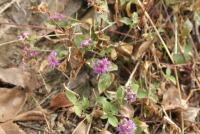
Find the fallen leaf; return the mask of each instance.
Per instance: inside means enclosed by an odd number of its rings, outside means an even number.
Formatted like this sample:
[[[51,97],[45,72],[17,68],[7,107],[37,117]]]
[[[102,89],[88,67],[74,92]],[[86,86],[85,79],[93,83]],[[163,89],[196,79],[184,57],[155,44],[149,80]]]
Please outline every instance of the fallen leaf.
[[[129,118],[129,119],[133,118],[134,114],[134,108],[130,105],[124,105],[122,106],[118,106],[119,110],[119,113],[125,117]]]
[[[0,134],[20,134],[19,130],[19,126],[12,122],[14,121],[10,120],[4,123],[0,123]]]
[[[10,68],[6,69],[0,69],[0,82],[4,84],[4,85],[9,84],[17,86],[24,88],[27,92],[31,92],[33,90],[37,87],[37,79],[36,74],[34,70],[30,69],[23,70],[18,68]]]
[[[116,51],[121,54],[125,56],[131,56],[133,49],[133,45],[130,45],[123,42],[120,42],[120,46],[116,48]]]
[[[41,2],[40,5],[35,7],[35,6],[30,7],[28,8],[29,10],[43,13],[46,13],[48,9],[48,4],[45,2]]]
[[[146,41],[137,47],[134,47],[132,54],[132,58],[134,61],[139,59],[137,58],[140,58],[144,52],[148,49],[150,45],[154,43],[156,40],[155,36],[153,39]]]
[[[43,60],[38,71],[38,73],[42,73],[47,66],[48,62],[48,60]]]
[[[77,126],[75,131],[74,134],[86,134],[87,128],[88,125],[87,125],[86,121],[82,121],[84,122],[80,122]]]
[[[59,93],[55,98],[54,97],[50,103],[50,110],[54,110],[53,111],[59,108],[64,107],[68,107],[74,105],[71,101],[67,98],[66,93],[62,92],[64,93]]]
[[[165,110],[168,110],[178,108],[187,109],[188,107],[187,103],[186,105],[186,100],[181,99],[181,103],[179,97],[178,93],[179,94],[178,90],[175,86],[171,86],[163,95],[163,98],[162,105]]]
[[[111,54],[111,56],[112,60],[116,60],[117,58],[117,53],[115,49],[112,49]]]
[[[98,134],[113,134],[110,132],[105,129],[104,129]]]
[[[194,124],[195,120],[195,119],[199,113],[200,108],[190,107],[188,109],[183,111],[184,116],[182,117],[184,117],[185,125],[186,126],[188,127]]]
[[[26,96],[26,92],[24,90],[18,89],[14,89],[0,88],[1,97],[0,98],[0,122],[4,122],[11,119],[19,113],[25,102]]]
[[[92,116],[93,116],[94,119],[97,119],[106,114],[105,113],[105,112],[101,110],[97,109],[99,110],[95,110],[95,111]]]
[[[13,118],[13,121],[30,121],[37,120],[35,121],[41,120],[45,120],[44,115],[44,114],[46,114],[41,111],[27,111],[29,112],[25,112],[17,115]]]

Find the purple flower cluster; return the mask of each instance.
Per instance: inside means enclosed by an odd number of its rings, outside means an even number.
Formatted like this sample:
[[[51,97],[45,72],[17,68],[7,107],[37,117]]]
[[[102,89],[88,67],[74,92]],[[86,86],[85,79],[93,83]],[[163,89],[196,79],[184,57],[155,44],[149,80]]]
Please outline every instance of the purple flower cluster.
[[[110,61],[108,61],[108,58],[104,58],[103,60],[98,60],[95,64],[94,62],[92,63],[95,67],[94,66],[93,72],[98,74],[107,73],[108,69],[113,67],[108,65],[109,63],[110,65]]]
[[[60,65],[59,61],[56,59],[56,55],[57,55],[53,50],[48,57],[47,59],[48,61],[48,66],[52,67],[53,69],[56,68],[57,65]]]
[[[29,44],[31,45],[26,46],[28,45],[24,45],[23,52],[27,54],[29,51],[29,55],[32,57],[36,55],[37,55],[38,51],[34,49],[33,48],[33,44]]]
[[[36,55],[37,55],[38,51],[34,49],[30,49],[30,56],[32,57]]]
[[[51,19],[55,21],[56,20],[60,20],[64,21],[65,19],[63,15],[59,14],[56,13],[56,14],[50,16]]]
[[[29,32],[27,31],[25,31],[21,36],[20,35],[18,40],[22,42],[23,41],[27,38],[28,38]]]
[[[137,128],[135,124],[132,120],[127,120],[125,117],[122,124],[120,123],[119,123],[117,128],[116,128],[119,133],[120,134],[134,134],[136,129],[137,129]]]
[[[129,86],[125,91],[124,89],[124,92],[126,96],[124,99],[126,102],[127,103],[131,103],[135,101],[137,96],[138,95],[134,93],[130,88]]]
[[[93,43],[91,38],[88,40],[83,40],[81,43],[81,47],[79,48],[86,48],[87,46],[91,46],[92,44]]]

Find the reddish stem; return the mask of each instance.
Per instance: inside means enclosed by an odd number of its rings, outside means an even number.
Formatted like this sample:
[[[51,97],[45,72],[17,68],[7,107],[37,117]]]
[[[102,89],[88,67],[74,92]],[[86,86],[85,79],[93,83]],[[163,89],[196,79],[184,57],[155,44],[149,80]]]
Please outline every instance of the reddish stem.
[[[126,36],[133,38],[135,38],[135,36],[133,36],[123,33],[117,31],[106,29],[107,30],[111,32],[112,32]]]

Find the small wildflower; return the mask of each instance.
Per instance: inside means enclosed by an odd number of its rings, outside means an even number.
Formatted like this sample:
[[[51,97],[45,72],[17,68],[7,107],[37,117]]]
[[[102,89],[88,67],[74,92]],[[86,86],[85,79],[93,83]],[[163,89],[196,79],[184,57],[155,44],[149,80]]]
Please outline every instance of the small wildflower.
[[[88,6],[90,6],[94,5],[94,1],[92,0],[88,0]]]
[[[53,50],[50,54],[51,55],[47,58],[48,60],[48,66],[53,67],[51,68],[56,68],[57,65],[60,65],[59,61],[56,59],[56,54]]]
[[[64,21],[65,19],[63,15],[59,14],[56,13],[56,14],[50,16],[51,19],[54,20],[60,20]]]
[[[124,117],[123,123],[119,123],[117,128],[116,128],[119,133],[120,134],[134,134],[136,129],[137,129],[136,125],[135,124],[132,120],[128,120],[125,118]]]
[[[137,96],[133,91],[132,93],[132,89],[131,91],[130,87],[129,87],[125,90],[124,91],[126,95],[127,96],[123,99],[127,102],[125,103],[131,103],[135,101]]]
[[[29,33],[30,32],[26,31],[20,36],[19,37],[18,41],[19,39],[19,41],[23,41],[27,38],[28,38]]]
[[[91,38],[88,40],[83,40],[81,43],[81,47],[79,48],[86,48],[87,46],[91,46],[92,44],[92,39]]]
[[[36,55],[37,55],[38,51],[33,49],[30,49],[30,56],[32,57]]]
[[[107,58],[102,59],[104,60],[99,60],[95,63],[93,62],[92,64],[95,66],[93,72],[98,74],[107,73],[108,69],[113,67],[106,64],[110,64],[110,60],[109,62]]]

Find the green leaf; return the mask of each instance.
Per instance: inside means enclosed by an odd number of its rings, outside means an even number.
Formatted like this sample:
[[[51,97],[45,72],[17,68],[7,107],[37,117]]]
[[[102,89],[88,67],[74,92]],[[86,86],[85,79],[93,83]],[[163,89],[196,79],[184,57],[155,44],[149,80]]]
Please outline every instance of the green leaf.
[[[111,47],[108,48],[104,51],[107,53],[112,53],[110,52],[114,49]]]
[[[150,94],[149,97],[153,100],[157,102],[158,100],[157,96],[152,94]]]
[[[108,16],[104,14],[100,15],[100,16],[104,21],[110,25],[114,23],[112,21],[111,23],[108,19]]]
[[[151,94],[155,94],[156,93],[156,89],[154,84],[156,83],[152,84],[151,83],[151,88],[150,92]]]
[[[118,66],[112,62],[108,65],[112,66],[112,68],[109,68],[108,71],[111,72],[109,71],[114,71],[118,70]]]
[[[82,110],[82,106],[78,104],[79,105],[74,105],[74,107],[76,115],[79,115],[77,116],[81,117]]]
[[[86,114],[86,118],[89,123],[93,120],[92,119],[90,115],[88,114]]]
[[[87,97],[86,99],[83,95],[82,105],[83,103],[83,108],[86,110],[89,106],[89,101]]]
[[[59,56],[68,55],[68,51],[64,50],[63,50],[59,52]]]
[[[144,98],[149,94],[146,92],[146,90],[139,89],[137,93],[137,98],[143,99]]]
[[[108,121],[112,126],[117,127],[118,125],[118,121],[116,117],[114,116],[109,116],[108,119]]]
[[[118,114],[118,109],[117,105],[113,104],[110,104],[112,105],[111,112],[114,114]]]
[[[105,97],[98,97],[97,96],[96,101],[102,104],[108,101],[107,100]]]
[[[137,0],[120,0],[120,5],[123,6],[126,2],[133,1],[137,2]]]
[[[90,30],[83,28],[85,27],[80,27],[81,30],[83,35],[89,35],[90,34]]]
[[[107,73],[100,75],[100,76],[98,84],[98,90],[100,94],[105,90],[111,85],[112,81],[111,75],[108,73]]]
[[[81,42],[86,39],[85,38],[83,35],[77,35],[79,36],[75,36],[74,43],[75,41],[75,46],[79,48],[80,46],[81,48]]]
[[[171,75],[171,69],[168,67],[166,70],[166,75]]]
[[[101,115],[101,119],[107,119],[108,117],[108,115],[106,114],[102,116]]]
[[[131,24],[131,20],[129,18],[125,17],[124,17],[119,20],[119,21],[127,25],[130,25]]]
[[[182,34],[186,36],[190,33],[193,28],[193,26],[192,22],[188,19],[187,19],[184,24],[183,27],[184,25],[184,29]]]
[[[175,62],[179,64],[183,64],[186,63],[186,62],[182,54],[173,54],[173,56],[172,56]]]
[[[102,103],[103,105],[103,111],[107,113],[109,113],[111,111],[112,107],[111,103],[107,101],[107,102]]]
[[[184,48],[183,46],[183,53],[185,56],[187,61],[192,59],[192,56],[191,56],[193,52],[193,49],[191,44],[189,40],[187,40],[187,44]],[[182,54],[180,53],[176,53],[178,54],[173,54],[173,58],[176,63],[181,64],[185,64],[186,62]],[[177,51],[180,52],[180,50]]]
[[[101,56],[105,56],[105,52],[106,54],[105,50],[102,50],[100,53]]]
[[[124,100],[124,95],[123,90],[126,88],[123,86],[119,86],[116,93],[116,96],[119,104],[122,104]]]
[[[139,85],[137,84],[134,84],[130,85],[131,90],[135,93],[137,94],[139,87]]]
[[[170,75],[166,75],[166,78],[173,82],[175,84],[176,84],[176,80],[174,76]]]
[[[66,90],[66,95],[70,101],[74,104],[78,101],[77,100],[76,96],[72,93],[70,91]]]
[[[85,62],[92,68],[94,68],[94,65],[90,64],[93,63],[94,61],[94,63],[98,61],[100,59],[96,58],[92,58],[94,59],[91,59]]]
[[[200,12],[195,12],[194,15],[193,19],[195,20],[198,25],[200,25]]]

